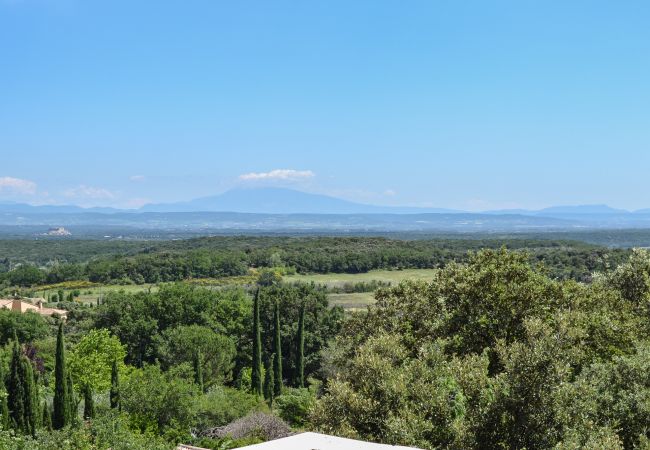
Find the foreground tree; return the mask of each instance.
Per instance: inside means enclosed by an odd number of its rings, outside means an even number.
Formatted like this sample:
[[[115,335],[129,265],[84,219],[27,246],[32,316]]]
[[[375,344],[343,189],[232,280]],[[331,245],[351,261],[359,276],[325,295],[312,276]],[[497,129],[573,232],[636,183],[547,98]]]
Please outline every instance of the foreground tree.
[[[304,387],[304,325],[305,309],[305,305],[304,300],[301,305],[298,323],[297,337],[296,341],[297,345],[296,358],[296,385],[300,388]]]
[[[252,362],[251,385],[251,391],[257,395],[262,395],[262,363],[261,346],[262,348],[261,339],[260,321],[259,300],[259,288],[255,294],[253,306],[253,355]]]
[[[11,421],[11,425],[16,431],[24,432],[28,429],[28,425],[25,419],[26,415],[25,394],[25,384],[24,366],[18,342],[17,340],[13,343],[9,375],[7,384],[8,396],[8,405]]]
[[[94,418],[95,414],[95,410],[93,394],[92,387],[87,383],[84,387],[84,413],[83,415],[85,420],[90,420]]]
[[[275,355],[273,368],[274,374],[274,395],[278,396],[282,394],[283,382],[282,357],[281,332],[280,323],[280,316],[279,303],[277,300],[274,305],[274,330],[273,351]]]
[[[201,392],[205,392],[204,391],[203,364],[201,352],[202,351],[198,350],[194,353],[193,365],[194,373],[194,379],[195,383],[198,387]]]
[[[274,396],[275,396],[274,391],[275,386],[274,379],[274,368],[275,354],[271,354],[268,359],[265,373],[264,382],[264,396],[270,408],[273,406]]]
[[[110,407],[113,409],[120,409],[120,395],[119,376],[118,365],[117,360],[113,360],[111,372],[111,376],[110,399]]]
[[[71,420],[70,401],[69,402],[70,395],[67,384],[68,380],[68,376],[66,368],[64,343],[63,336],[63,323],[61,323],[58,329],[56,349],[55,370],[55,388],[53,404],[54,408],[52,422],[54,429],[61,429],[70,424]]]

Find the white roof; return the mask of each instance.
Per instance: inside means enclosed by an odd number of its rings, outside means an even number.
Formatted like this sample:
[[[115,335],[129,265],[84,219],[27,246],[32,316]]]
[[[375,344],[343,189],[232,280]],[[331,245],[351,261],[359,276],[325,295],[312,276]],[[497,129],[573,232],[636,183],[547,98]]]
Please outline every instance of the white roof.
[[[412,447],[395,446],[384,444],[380,444],[332,436],[310,432],[306,432],[288,437],[249,446],[241,447],[241,449],[262,450],[418,450]]]

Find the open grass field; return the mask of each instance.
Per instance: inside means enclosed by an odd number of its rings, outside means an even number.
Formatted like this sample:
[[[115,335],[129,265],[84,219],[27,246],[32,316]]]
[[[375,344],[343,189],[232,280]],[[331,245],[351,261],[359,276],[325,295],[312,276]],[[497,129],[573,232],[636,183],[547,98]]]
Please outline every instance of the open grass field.
[[[395,285],[403,280],[412,279],[427,280],[431,279],[435,269],[406,269],[404,270],[380,270],[357,274],[329,274],[297,275],[285,276],[283,281],[292,282],[313,282],[331,287],[340,287],[352,283],[378,281]],[[97,299],[113,291],[123,290],[127,292],[156,291],[158,286],[154,284],[144,284],[140,285],[99,285],[77,288],[82,293],[76,300],[80,302],[97,304]],[[370,292],[361,292],[357,293],[343,293],[329,294],[330,303],[334,306],[340,306],[349,311],[365,309],[367,305],[374,303],[374,294]],[[58,288],[53,289],[45,287],[34,294],[46,298],[57,293]],[[217,288],[225,286],[224,280],[213,280],[214,286],[206,280],[201,284],[209,288]],[[246,280],[233,277],[233,285],[240,284]],[[73,289],[63,289],[66,295]]]
[[[378,281],[396,284],[403,280],[412,279],[428,280],[432,278],[433,274],[436,269],[406,269],[402,270],[378,270],[357,274],[340,274],[336,273],[330,274],[297,275],[285,276],[284,280],[290,282],[294,281],[313,282],[326,285],[331,287],[340,286],[348,283]]]
[[[421,280],[431,280],[435,269],[406,269],[404,270],[380,270],[357,274],[329,274],[297,275],[285,276],[283,279],[288,282],[312,282],[325,285],[331,288],[344,286],[346,284],[362,282],[380,281],[394,285],[404,280],[412,279]],[[364,310],[369,305],[375,302],[374,296],[373,292],[362,292],[358,293],[343,293],[329,294],[328,298],[332,306],[340,306],[349,311]]]

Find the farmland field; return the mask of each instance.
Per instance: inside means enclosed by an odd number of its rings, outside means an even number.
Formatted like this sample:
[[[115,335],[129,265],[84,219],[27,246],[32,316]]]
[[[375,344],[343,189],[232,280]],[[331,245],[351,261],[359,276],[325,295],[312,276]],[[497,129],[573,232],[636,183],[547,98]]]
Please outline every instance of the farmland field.
[[[378,281],[396,284],[404,280],[410,279],[429,280],[433,275],[436,269],[405,269],[401,270],[375,270],[364,273],[354,274],[343,274],[339,273],[325,274],[299,275],[284,276],[284,280],[290,282],[294,281],[309,282],[326,285],[330,287],[342,286],[347,283],[365,282]]]

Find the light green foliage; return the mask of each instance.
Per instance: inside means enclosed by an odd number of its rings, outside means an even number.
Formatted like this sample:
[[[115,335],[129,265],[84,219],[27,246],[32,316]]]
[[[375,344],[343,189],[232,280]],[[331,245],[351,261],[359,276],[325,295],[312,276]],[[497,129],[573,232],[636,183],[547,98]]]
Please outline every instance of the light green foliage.
[[[67,428],[57,431],[49,431],[42,430],[37,433],[35,438],[28,436],[17,436],[9,432],[0,431],[0,449],[5,450],[150,450],[173,450],[175,445],[165,441],[159,437],[151,434],[144,434],[130,429],[126,418],[116,414],[108,414],[94,420],[84,427],[74,428]]]
[[[280,417],[289,424],[293,426],[301,427],[305,425],[312,408],[315,404],[316,396],[310,389],[304,388],[285,388],[282,395],[275,399],[275,406]]]
[[[90,330],[92,331],[82,337],[69,354],[68,369],[71,373],[76,387],[81,392],[87,384],[94,392],[106,392],[111,386],[111,370],[113,361],[122,362],[127,353],[117,337],[111,335],[109,331],[105,329]]]
[[[251,411],[267,410],[264,402],[260,397],[243,390],[222,386],[214,386],[204,395],[196,398],[193,406],[196,417],[195,426],[200,429],[226,425],[234,420],[244,416]]]
[[[135,370],[128,376],[121,380],[120,389],[121,409],[128,413],[132,425],[143,432],[148,431],[156,433],[162,433],[176,431],[183,433],[189,433],[189,428],[195,417],[195,411],[192,398],[199,394],[197,386],[193,383],[193,375],[191,365],[186,365],[186,371],[181,377],[179,372],[162,372],[158,366],[148,365],[143,368]]]

